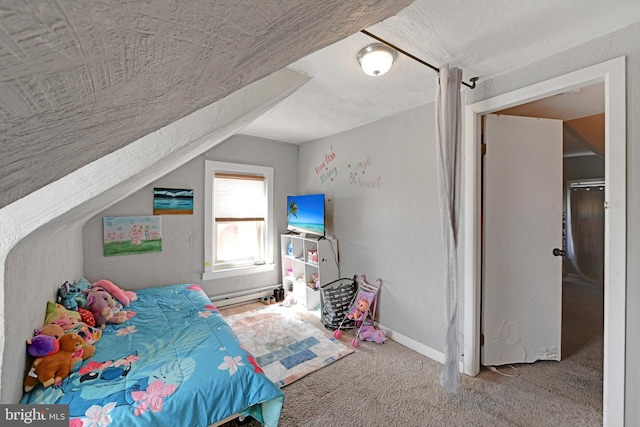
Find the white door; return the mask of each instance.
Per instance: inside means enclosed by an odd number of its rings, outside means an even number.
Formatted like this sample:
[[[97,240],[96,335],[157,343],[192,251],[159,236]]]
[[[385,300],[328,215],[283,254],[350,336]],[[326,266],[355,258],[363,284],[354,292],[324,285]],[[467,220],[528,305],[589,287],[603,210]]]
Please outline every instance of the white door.
[[[537,360],[560,360],[562,296],[562,255],[557,253],[562,247],[562,121],[557,120],[487,114],[485,124],[486,153],[484,157],[483,216],[483,265],[482,324],[483,344],[481,348],[481,363],[486,366],[533,362]]]

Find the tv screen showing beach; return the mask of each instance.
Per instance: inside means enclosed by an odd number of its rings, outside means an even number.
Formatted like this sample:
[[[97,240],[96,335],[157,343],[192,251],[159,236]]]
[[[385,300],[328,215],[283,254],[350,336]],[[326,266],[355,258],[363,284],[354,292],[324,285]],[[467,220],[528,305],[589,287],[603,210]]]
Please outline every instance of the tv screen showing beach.
[[[287,212],[288,216],[287,227],[288,230],[302,233],[308,233],[324,235],[324,194],[313,194],[309,195],[287,196]]]

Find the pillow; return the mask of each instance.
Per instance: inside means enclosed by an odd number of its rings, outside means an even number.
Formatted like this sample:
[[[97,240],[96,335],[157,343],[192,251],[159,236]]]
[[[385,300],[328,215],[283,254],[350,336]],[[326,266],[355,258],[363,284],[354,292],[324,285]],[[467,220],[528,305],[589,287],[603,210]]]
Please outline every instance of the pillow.
[[[69,310],[60,304],[48,301],[44,324],[57,324],[62,327],[65,331],[76,327],[81,320],[79,312]]]
[[[95,327],[95,318],[93,314],[93,313],[86,309],[81,307],[78,308],[78,313],[80,314],[81,318],[81,322],[82,322],[92,327]]]
[[[91,285],[91,284],[88,280],[83,277],[81,278],[75,282],[75,286],[80,288],[81,290],[89,288]]]
[[[78,334],[84,341],[86,345],[94,344],[100,339],[102,334],[102,330],[98,328],[92,327],[82,322],[80,322],[75,328],[71,329],[65,331],[65,334],[74,333]]]
[[[92,284],[92,288],[102,288],[110,294],[123,306],[129,306],[131,302],[136,301],[137,299],[137,295],[135,292],[121,289],[119,286],[110,281],[105,279],[102,279]]]

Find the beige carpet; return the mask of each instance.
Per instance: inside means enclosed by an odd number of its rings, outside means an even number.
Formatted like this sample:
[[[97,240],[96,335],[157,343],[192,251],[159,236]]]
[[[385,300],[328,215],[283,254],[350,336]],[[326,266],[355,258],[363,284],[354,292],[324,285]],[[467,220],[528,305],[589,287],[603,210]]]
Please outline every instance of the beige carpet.
[[[391,340],[382,345],[365,342],[352,354],[283,388],[285,401],[280,423],[281,427],[314,426],[351,427],[390,426],[602,426],[602,357],[603,333],[602,288],[575,280],[566,280],[563,294],[563,360],[559,362],[542,362],[517,366],[521,373],[518,378],[507,378],[485,369],[475,378],[462,375],[458,395],[449,394],[440,387],[438,377],[443,366]],[[353,334],[348,331],[342,339],[347,346]],[[234,310],[246,310],[256,307],[249,305]],[[239,425],[233,421],[224,425],[231,427]],[[256,421],[250,421],[249,426],[257,426]]]

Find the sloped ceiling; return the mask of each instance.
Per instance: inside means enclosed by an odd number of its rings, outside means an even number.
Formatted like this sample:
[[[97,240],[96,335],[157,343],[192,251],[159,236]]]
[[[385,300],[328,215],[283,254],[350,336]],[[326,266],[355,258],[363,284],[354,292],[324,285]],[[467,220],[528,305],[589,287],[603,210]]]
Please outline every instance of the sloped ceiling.
[[[65,0],[2,1],[0,11],[0,208],[70,173],[79,168],[201,108],[317,50],[397,13],[412,0],[338,0],[328,1],[276,0],[249,2],[230,0],[180,2],[165,0],[126,2],[111,0],[96,2]]]
[[[477,75],[480,85],[503,74],[562,52],[640,21],[640,0],[571,0],[551,1],[527,0],[415,0],[412,4],[394,16],[370,27],[366,30],[437,67],[447,64],[461,68],[466,82]],[[358,51],[376,41],[364,34],[358,33],[293,63],[290,67],[313,77],[311,81],[243,130],[244,134],[264,137],[294,143],[302,143],[342,132],[432,102],[435,98],[436,73],[423,65],[403,55],[399,55],[389,72],[379,77],[367,77],[359,67],[357,57]]]
[[[603,82],[588,86],[496,112],[498,114],[556,119],[564,121],[565,137],[563,147],[564,157],[571,157],[589,155],[604,155],[605,122],[604,118],[605,106],[605,87]]]
[[[605,154],[605,114],[603,113],[585,117],[569,121],[564,124],[576,133],[578,137],[583,143],[585,147],[595,154],[603,157]]]

